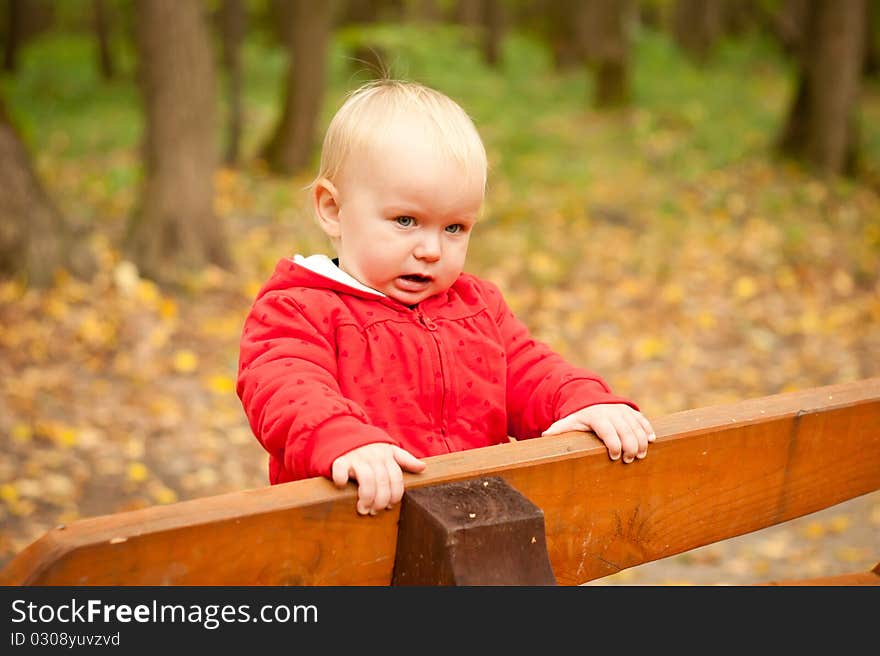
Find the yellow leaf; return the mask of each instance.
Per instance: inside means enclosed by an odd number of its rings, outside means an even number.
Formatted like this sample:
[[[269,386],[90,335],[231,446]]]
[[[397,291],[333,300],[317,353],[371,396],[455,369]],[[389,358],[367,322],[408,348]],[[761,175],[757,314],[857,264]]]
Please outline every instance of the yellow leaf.
[[[811,521],[802,529],[802,534],[807,537],[814,540],[821,539],[825,534],[825,528],[821,522],[817,521]]]
[[[757,560],[752,563],[752,570],[753,574],[759,577],[763,577],[767,575],[770,569],[770,563],[765,560]]]
[[[230,376],[222,375],[209,376],[205,381],[205,386],[213,392],[222,395],[226,395],[232,393],[235,389],[235,381]]]
[[[757,292],[757,284],[753,278],[748,276],[741,276],[735,281],[734,290],[734,295],[741,300],[747,300],[755,296]]]
[[[836,558],[842,562],[852,564],[867,560],[870,554],[866,548],[852,547],[840,547],[834,551]]]
[[[662,300],[670,304],[678,304],[684,299],[684,290],[680,285],[673,283],[669,283],[662,288],[661,295]]]
[[[0,283],[0,303],[8,303],[19,299],[24,294],[25,286],[21,283],[12,281]]]
[[[8,504],[12,504],[18,501],[19,496],[18,491],[15,485],[7,483],[0,485],[0,500],[1,500]]]
[[[196,370],[198,366],[198,357],[193,351],[186,349],[176,351],[173,357],[173,369],[179,373],[190,373]]]
[[[152,491],[152,495],[155,501],[160,504],[167,504],[177,502],[178,497],[175,491],[163,485],[160,485]]]
[[[21,423],[15,423],[11,429],[11,436],[14,441],[21,443],[25,443],[30,441],[33,435],[33,430],[29,425]]]
[[[111,344],[115,338],[116,330],[112,323],[99,317],[95,314],[89,312],[82,320],[78,328],[77,334],[83,341],[92,346],[99,347]]]
[[[49,438],[57,444],[67,447],[75,445],[77,441],[76,432],[74,429],[57,421],[46,420],[44,421],[38,421],[36,427],[36,432],[44,435]]]
[[[51,298],[47,300],[45,307],[45,311],[47,315],[55,319],[63,319],[69,314],[69,307],[63,300],[56,298]]]
[[[64,427],[57,432],[56,439],[61,445],[69,447],[75,445],[77,441],[75,429]]]
[[[700,328],[705,329],[709,329],[715,327],[717,323],[715,316],[708,311],[704,310],[699,313],[697,317],[697,323]]]
[[[528,264],[530,271],[540,280],[546,282],[553,282],[557,280],[561,274],[561,268],[557,259],[542,251],[538,251],[530,255],[528,259]]]
[[[177,304],[173,299],[163,298],[159,303],[158,310],[159,314],[162,319],[169,320],[176,318],[178,311]]]
[[[847,530],[850,526],[852,521],[850,515],[837,515],[829,520],[829,529],[835,533],[841,533]]]
[[[801,332],[807,335],[812,335],[816,334],[820,331],[822,324],[822,320],[818,313],[812,310],[807,310],[800,316],[799,321]]]
[[[154,307],[160,298],[160,294],[157,286],[153,282],[146,280],[139,280],[136,289],[136,295],[138,300],[145,305],[150,307]]]
[[[797,284],[797,279],[794,273],[790,267],[783,267],[776,271],[776,284],[782,289],[789,290],[794,288]]]
[[[34,502],[28,499],[22,499],[10,504],[9,508],[11,513],[16,516],[23,517],[29,516],[36,510],[36,506]]]
[[[657,337],[652,336],[639,339],[635,342],[634,350],[637,357],[643,360],[656,358],[662,356],[666,349],[666,346],[663,340]]]
[[[135,482],[141,482],[147,479],[149,475],[149,469],[142,463],[139,462],[129,463],[127,474],[129,480]]]
[[[252,280],[247,283],[244,287],[243,292],[246,298],[255,298],[262,287],[263,281]]]

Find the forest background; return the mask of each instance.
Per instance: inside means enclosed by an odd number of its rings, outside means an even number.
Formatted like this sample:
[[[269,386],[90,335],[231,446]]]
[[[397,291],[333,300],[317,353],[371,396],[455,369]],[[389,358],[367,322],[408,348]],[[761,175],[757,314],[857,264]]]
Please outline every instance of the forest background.
[[[467,270],[495,281],[530,329],[572,361],[600,372],[617,392],[636,399],[648,416],[880,375],[880,4],[875,0],[542,0],[352,0],[318,3],[301,0],[99,0],[87,1],[8,0],[0,11],[4,71],[0,80],[0,566],[49,528],[81,518],[267,485],[266,455],[251,433],[234,390],[240,326],[258,288],[281,257],[331,251],[314,222],[305,189],[314,174],[322,130],[345,94],[381,70],[436,87],[459,101],[473,117],[486,142],[491,170],[485,210],[470,247]],[[805,518],[620,573],[596,583],[739,583],[865,570],[876,564],[880,542],[880,495],[875,493]]]

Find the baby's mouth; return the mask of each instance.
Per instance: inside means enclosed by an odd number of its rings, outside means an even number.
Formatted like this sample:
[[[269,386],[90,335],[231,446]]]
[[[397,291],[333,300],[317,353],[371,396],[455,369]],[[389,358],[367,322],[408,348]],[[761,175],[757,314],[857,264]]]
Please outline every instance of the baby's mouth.
[[[404,279],[416,283],[426,283],[431,281],[431,277],[418,274],[407,274],[400,277]]]

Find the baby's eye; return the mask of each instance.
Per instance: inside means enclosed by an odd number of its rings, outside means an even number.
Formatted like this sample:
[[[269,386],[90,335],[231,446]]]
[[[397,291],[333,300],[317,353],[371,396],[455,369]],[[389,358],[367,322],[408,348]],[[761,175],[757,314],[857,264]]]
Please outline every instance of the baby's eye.
[[[415,224],[415,219],[410,216],[399,216],[395,218],[397,224],[403,227],[410,227]]]
[[[445,229],[448,233],[455,234],[465,231],[465,227],[461,224],[453,224],[445,227]]]

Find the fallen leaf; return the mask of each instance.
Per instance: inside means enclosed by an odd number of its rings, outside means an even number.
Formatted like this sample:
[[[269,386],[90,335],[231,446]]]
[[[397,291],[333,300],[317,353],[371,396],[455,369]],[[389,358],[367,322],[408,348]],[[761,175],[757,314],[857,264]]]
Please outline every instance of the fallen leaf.
[[[198,356],[192,351],[187,349],[183,349],[175,352],[173,356],[172,365],[174,370],[179,373],[193,373],[198,367]]]

